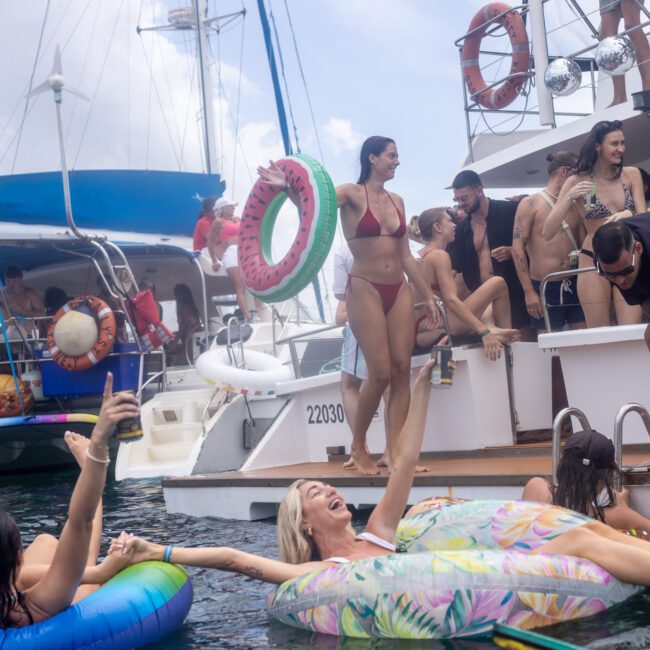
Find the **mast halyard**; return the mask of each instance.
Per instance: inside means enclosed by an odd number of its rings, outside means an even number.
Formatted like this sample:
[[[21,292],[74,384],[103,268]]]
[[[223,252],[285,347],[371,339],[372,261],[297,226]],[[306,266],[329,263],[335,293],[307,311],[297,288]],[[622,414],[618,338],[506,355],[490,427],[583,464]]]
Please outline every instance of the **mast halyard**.
[[[197,30],[197,52],[199,69],[201,113],[204,152],[206,164],[206,170],[208,174],[220,173],[217,152],[216,133],[213,106],[212,102],[213,92],[208,55],[209,51],[208,30],[218,31],[224,26],[241,16],[245,16],[247,10],[227,14],[208,19],[206,0],[191,0],[191,6],[174,9],[170,10],[168,15],[169,25],[146,27],[137,27],[138,34],[144,31]]]
[[[212,86],[210,73],[207,60],[208,44],[206,14],[206,0],[193,0],[193,4],[196,14],[196,26],[198,34],[197,43],[201,88],[201,95],[206,166],[208,173],[219,172],[216,153],[216,136],[212,98]]]

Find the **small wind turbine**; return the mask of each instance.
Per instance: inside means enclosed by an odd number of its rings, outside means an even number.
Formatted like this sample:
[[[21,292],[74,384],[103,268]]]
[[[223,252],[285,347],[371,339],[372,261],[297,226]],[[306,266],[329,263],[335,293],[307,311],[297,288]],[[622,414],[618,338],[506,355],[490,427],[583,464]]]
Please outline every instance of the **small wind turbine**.
[[[72,214],[69,180],[65,154],[61,108],[63,90],[76,96],[86,101],[90,101],[89,98],[75,88],[66,85],[62,72],[60,47],[57,45],[55,53],[54,61],[51,73],[47,80],[32,90],[28,95],[30,97],[51,90],[53,92],[56,109],[63,185],[66,219],[69,226],[74,234],[81,238],[86,238],[76,227]]]

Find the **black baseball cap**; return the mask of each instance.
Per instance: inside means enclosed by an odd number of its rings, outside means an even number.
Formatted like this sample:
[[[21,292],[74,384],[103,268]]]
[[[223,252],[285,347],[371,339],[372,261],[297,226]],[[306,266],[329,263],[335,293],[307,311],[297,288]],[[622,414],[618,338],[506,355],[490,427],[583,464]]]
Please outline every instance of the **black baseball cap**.
[[[564,449],[564,455],[568,454],[581,460],[583,465],[590,466],[596,469],[616,468],[615,457],[615,450],[612,440],[599,432],[592,430],[586,430],[575,433],[567,439]]]

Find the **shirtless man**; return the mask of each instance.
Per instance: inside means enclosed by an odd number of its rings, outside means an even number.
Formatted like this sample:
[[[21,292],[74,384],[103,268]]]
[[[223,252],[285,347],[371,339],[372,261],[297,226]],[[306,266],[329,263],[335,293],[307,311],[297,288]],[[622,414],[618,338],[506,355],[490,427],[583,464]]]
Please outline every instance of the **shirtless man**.
[[[453,269],[461,273],[468,288],[473,291],[495,274],[503,278],[508,286],[513,328],[522,330],[522,338],[526,340],[530,338],[530,321],[526,308],[523,292],[513,263],[511,250],[512,242],[512,231],[517,204],[511,201],[502,201],[490,199],[485,196],[480,178],[476,173],[470,170],[465,170],[457,175],[452,184],[455,202],[468,216],[457,225],[455,241],[449,247]]]
[[[516,270],[524,292],[526,307],[531,319],[531,325],[539,330],[545,330],[542,305],[539,292],[541,281],[547,274],[571,268],[570,253],[579,249],[584,236],[582,224],[579,218],[571,212],[562,228],[548,242],[542,235],[543,226],[555,203],[560,190],[577,162],[577,155],[566,151],[559,151],[547,155],[549,180],[547,186],[540,192],[523,199],[517,209],[514,226],[512,252]],[[559,331],[567,324],[572,330],[586,327],[584,315],[577,296],[577,275],[563,281],[549,282],[546,287],[546,301],[549,306],[549,314],[552,330]]]
[[[15,266],[10,266],[6,268],[4,275],[5,291],[6,300],[10,311],[9,317],[19,317],[16,325],[20,324],[25,325],[23,318],[45,316],[46,312],[43,300],[34,289],[24,286],[22,278],[23,274],[21,269]],[[0,305],[3,311],[3,315],[7,317],[4,311],[4,300]],[[27,327],[31,329],[31,325]]]

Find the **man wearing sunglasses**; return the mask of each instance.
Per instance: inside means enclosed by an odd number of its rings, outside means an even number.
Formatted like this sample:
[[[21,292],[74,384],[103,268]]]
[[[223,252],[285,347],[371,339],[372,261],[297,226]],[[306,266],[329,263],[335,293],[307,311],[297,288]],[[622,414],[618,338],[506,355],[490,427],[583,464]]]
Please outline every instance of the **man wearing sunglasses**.
[[[650,249],[650,214],[646,213],[632,217],[606,223],[597,230],[593,238],[594,262],[597,272],[618,288],[626,302],[631,305],[641,305],[646,319],[650,316],[650,261],[647,254]],[[645,332],[645,342],[650,351],[650,323]]]

